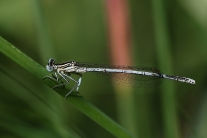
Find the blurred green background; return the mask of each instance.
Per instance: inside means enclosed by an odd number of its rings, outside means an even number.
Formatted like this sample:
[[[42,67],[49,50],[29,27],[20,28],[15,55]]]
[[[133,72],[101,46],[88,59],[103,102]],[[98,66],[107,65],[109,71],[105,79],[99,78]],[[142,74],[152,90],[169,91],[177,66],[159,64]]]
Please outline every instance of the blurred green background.
[[[160,67],[161,59],[166,59],[166,57],[158,54],[159,49],[156,40],[157,42],[156,17],[159,24],[159,11],[156,15],[155,8],[157,3],[154,1],[130,0],[128,3],[131,40],[134,66],[144,66],[155,67],[162,70],[162,72],[167,74],[185,76],[196,80],[196,85],[192,85],[179,82],[173,82],[166,79],[159,87],[146,89],[133,88],[133,110],[125,110],[132,107],[123,107],[123,114],[131,114],[133,117],[130,122],[126,123],[122,119],[122,114],[117,104],[121,105],[117,100],[114,87],[109,80],[103,80],[95,75],[85,74],[83,76],[82,84],[79,91],[85,98],[137,137],[146,138],[176,137],[185,138],[207,138],[207,100],[206,87],[207,75],[206,71],[207,65],[207,1],[203,0],[196,1],[190,0],[173,1],[168,0],[163,3],[165,10],[165,18],[169,40],[171,61],[165,61],[166,63],[170,62],[172,72],[168,72],[167,68]],[[95,0],[80,1],[74,0],[41,0],[37,1],[33,0],[0,0],[0,35],[18,48],[43,66],[45,66],[49,58],[54,57],[57,62],[61,62],[71,60],[107,64],[111,63],[108,38],[106,11],[105,1]],[[0,83],[0,137],[23,137],[27,138],[46,137],[82,137],[97,138],[114,137],[113,135],[98,125],[45,85],[37,78],[2,54],[0,52]],[[168,83],[173,83],[172,87],[168,87]],[[172,99],[166,101],[166,97],[170,98],[172,94]],[[176,120],[175,125],[170,121],[172,117],[172,121]],[[169,90],[173,88],[173,95]],[[173,110],[173,114],[169,113]]]

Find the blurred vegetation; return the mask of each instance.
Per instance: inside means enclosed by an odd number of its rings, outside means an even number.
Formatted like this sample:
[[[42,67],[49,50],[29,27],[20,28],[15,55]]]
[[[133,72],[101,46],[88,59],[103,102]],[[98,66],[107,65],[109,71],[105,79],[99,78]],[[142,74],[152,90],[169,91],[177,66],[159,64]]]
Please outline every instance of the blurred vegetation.
[[[206,85],[207,75],[206,70],[207,64],[207,14],[207,1],[200,1],[194,2],[193,0],[171,1],[160,2],[165,10],[165,15],[160,15],[160,11],[156,11],[158,3],[150,1],[129,0],[129,7],[133,52],[134,65],[155,67],[161,69],[163,73],[188,77],[192,78],[196,80],[196,85],[193,85],[165,80],[160,87],[145,89],[134,88],[134,93],[133,97],[136,111],[127,114],[134,114],[136,120],[132,120],[136,125],[137,136],[143,138],[151,138],[170,137],[170,128],[175,129],[176,137],[199,138],[203,138],[207,137],[207,116],[207,102]],[[15,46],[44,67],[49,58],[53,57],[59,62],[70,60],[85,62],[102,63],[110,63],[107,28],[105,9],[105,2],[97,0],[95,1],[57,1],[53,0],[49,1],[5,0],[0,0],[0,35]],[[0,106],[0,137],[82,137],[97,138],[114,137],[114,136],[78,110],[71,104],[48,87],[39,79],[34,76],[0,52],[0,58],[1,62],[0,69]],[[118,123],[123,122],[119,120],[120,112],[117,111],[116,99],[113,86],[110,81],[106,81],[91,74],[84,74],[81,87],[79,91],[82,96]],[[163,27],[167,34],[163,35],[164,40],[168,39],[168,52],[159,47],[159,31]],[[174,124],[168,122],[170,118],[178,121]],[[168,98],[173,94],[173,99],[169,100],[162,100]],[[175,109],[170,108],[172,103],[175,104]],[[162,19],[166,21],[163,26]],[[169,116],[172,110],[173,114]],[[162,65],[163,62],[168,64]],[[166,93],[165,97],[162,92]]]

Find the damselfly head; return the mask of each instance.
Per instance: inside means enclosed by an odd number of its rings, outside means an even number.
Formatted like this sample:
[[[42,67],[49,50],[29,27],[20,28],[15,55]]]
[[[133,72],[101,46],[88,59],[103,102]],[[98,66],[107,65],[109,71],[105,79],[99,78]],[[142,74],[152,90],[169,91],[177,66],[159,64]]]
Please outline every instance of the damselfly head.
[[[54,66],[55,60],[52,58],[51,57],[48,61],[48,64],[46,65],[46,69],[50,72],[54,70]]]

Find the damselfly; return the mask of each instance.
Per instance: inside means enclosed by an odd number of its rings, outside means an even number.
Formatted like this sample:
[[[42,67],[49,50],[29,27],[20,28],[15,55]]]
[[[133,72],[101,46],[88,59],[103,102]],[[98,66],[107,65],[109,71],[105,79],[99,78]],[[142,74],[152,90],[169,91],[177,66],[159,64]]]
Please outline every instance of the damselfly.
[[[113,76],[115,77],[116,81],[123,83],[141,87],[150,87],[155,86],[161,83],[163,78],[192,84],[195,84],[195,80],[189,78],[177,76],[174,76],[163,74],[157,69],[155,68],[143,67],[123,66],[116,66],[95,64],[76,62],[72,60],[71,61],[59,64],[56,64],[54,58],[50,58],[46,67],[46,68],[49,72],[56,71],[55,74],[55,79],[50,76],[46,76],[43,78],[49,78],[58,81],[60,80],[58,76],[58,75],[65,80],[65,83],[60,84],[53,87],[54,88],[62,86],[68,84],[70,80],[74,82],[75,82],[75,84],[71,90],[66,94],[65,98],[67,98],[74,89],[78,90],[80,86],[82,78],[82,73],[89,72],[94,72],[100,74],[106,75]],[[72,76],[71,78],[71,74],[76,74],[80,77],[76,81]]]

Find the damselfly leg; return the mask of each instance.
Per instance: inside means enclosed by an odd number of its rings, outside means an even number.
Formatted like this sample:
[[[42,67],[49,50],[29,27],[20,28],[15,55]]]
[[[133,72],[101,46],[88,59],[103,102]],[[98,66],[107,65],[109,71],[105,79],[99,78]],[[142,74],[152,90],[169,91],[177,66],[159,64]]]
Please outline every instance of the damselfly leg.
[[[54,74],[45,76],[41,79],[45,80],[43,79],[49,79],[56,83],[56,84],[58,84],[51,88],[53,89],[57,87],[64,86],[66,85],[66,83],[62,81],[59,81],[63,78],[58,78],[57,73],[56,75],[56,71]],[[61,82],[61,84],[58,83]]]
[[[66,74],[62,71],[63,72],[58,72],[60,76],[61,76],[68,82],[66,84],[70,82],[65,78],[68,78],[76,83],[70,91],[66,94],[65,98],[66,98],[70,95],[73,90],[74,92],[74,89],[76,89],[76,93],[77,92],[81,83],[82,77],[82,75],[78,73],[72,73],[78,75],[79,75],[79,77],[78,81],[77,81],[70,76]]]
[[[58,82],[62,79],[66,80],[64,81],[66,82],[61,81],[61,84],[56,85],[52,87],[52,89],[67,85],[70,81],[68,80],[71,80],[76,83],[72,88],[66,95],[65,98],[67,98],[71,93],[73,91],[76,89],[76,93],[77,92],[81,83],[82,77],[82,75],[78,73],[71,73],[79,76],[78,81],[74,79],[70,76],[72,74],[70,73],[64,73],[64,71],[58,71],[57,73],[61,76],[60,79],[56,73],[55,71],[55,74],[51,76],[46,76],[42,78],[45,79],[47,78],[52,80],[56,82]]]

